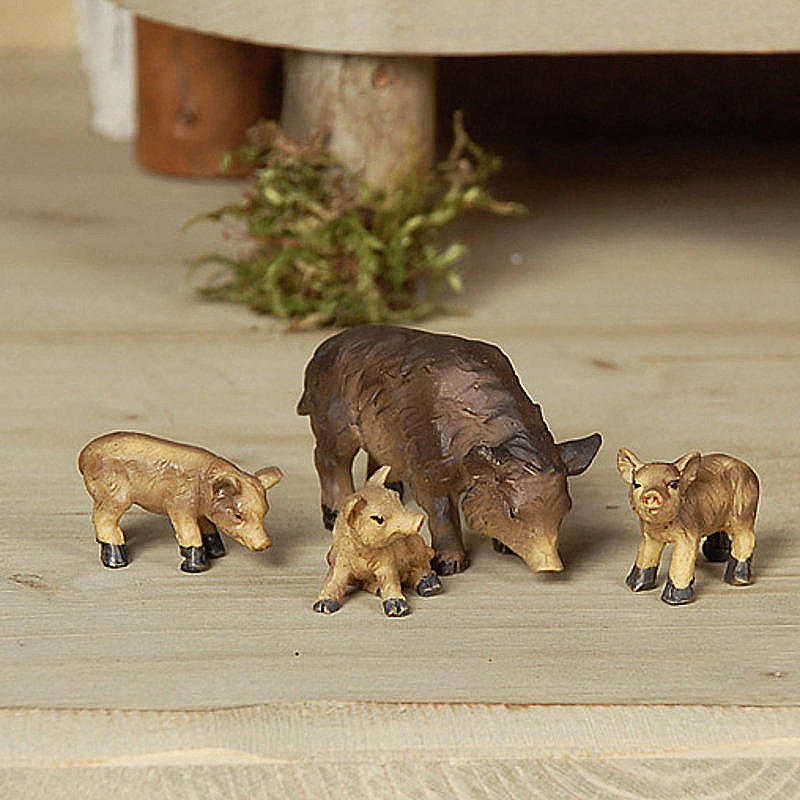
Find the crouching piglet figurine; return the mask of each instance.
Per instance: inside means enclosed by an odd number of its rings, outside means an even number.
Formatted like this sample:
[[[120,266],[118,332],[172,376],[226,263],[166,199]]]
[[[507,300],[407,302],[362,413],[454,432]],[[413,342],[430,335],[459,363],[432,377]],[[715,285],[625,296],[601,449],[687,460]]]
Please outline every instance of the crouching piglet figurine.
[[[420,596],[436,595],[443,589],[440,580],[429,564],[435,552],[426,545],[419,533],[424,521],[423,515],[410,512],[403,505],[397,492],[386,487],[384,483],[391,467],[385,466],[378,469],[368,480],[362,490],[346,498],[336,519],[333,530],[333,544],[327,557],[330,568],[313,608],[320,613],[333,613],[339,609],[348,585],[356,585],[381,597],[385,614],[392,617],[406,616],[411,609],[402,592],[402,584],[413,585]]]
[[[94,439],[80,452],[78,464],[88,491],[94,501],[92,519],[100,547],[101,562],[108,568],[127,567],[129,558],[123,533],[119,525],[120,518],[134,504],[154,513],[167,515],[172,523],[184,560],[181,565],[183,572],[196,573],[208,569],[207,559],[225,556],[225,548],[219,533],[224,533],[254,552],[272,546],[262,520],[269,508],[265,492],[281,480],[283,472],[277,467],[267,467],[249,475],[227,460],[199,447],[178,443],[140,433],[116,432]]]
[[[631,451],[623,448],[618,451],[618,468],[624,480],[630,484],[630,502],[641,523],[642,539],[636,560],[626,580],[627,585],[635,592],[654,588],[661,555],[666,544],[674,544],[674,549],[668,577],[661,600],[674,605],[689,603],[694,597],[695,562],[701,540],[706,537],[702,547],[706,558],[713,562],[728,561],[723,579],[731,585],[746,585],[752,582],[751,560],[755,544],[754,526],[759,497],[759,481],[754,471],[745,463],[729,455],[690,453],[671,463],[658,462],[644,463]]]

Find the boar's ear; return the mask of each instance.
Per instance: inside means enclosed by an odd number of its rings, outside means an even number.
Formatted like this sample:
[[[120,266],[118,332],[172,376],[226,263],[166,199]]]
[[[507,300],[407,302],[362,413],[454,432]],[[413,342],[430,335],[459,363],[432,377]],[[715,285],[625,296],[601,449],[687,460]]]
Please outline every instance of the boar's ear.
[[[562,460],[567,469],[567,475],[579,475],[587,469],[601,446],[602,438],[598,432],[584,438],[562,442],[556,445]]]
[[[683,483],[688,484],[695,480],[699,469],[701,454],[698,452],[691,452],[676,460],[673,464],[681,474],[681,479]]]
[[[229,475],[219,475],[212,479],[211,485],[214,501],[226,504],[233,501],[241,492],[241,484],[236,476]]]
[[[367,501],[361,496],[357,494],[349,498],[345,503],[341,511],[342,516],[349,527],[353,527],[357,518],[367,505]]]
[[[617,457],[617,467],[624,480],[629,483],[633,483],[633,479],[635,470],[643,466],[643,462],[631,451],[625,448],[621,448],[618,452]]]
[[[381,466],[370,476],[366,483],[371,486],[375,486],[380,487],[384,486],[386,478],[391,470],[391,466]]]
[[[266,491],[276,485],[282,479],[283,475],[282,471],[276,466],[272,466],[257,470],[254,474]]]

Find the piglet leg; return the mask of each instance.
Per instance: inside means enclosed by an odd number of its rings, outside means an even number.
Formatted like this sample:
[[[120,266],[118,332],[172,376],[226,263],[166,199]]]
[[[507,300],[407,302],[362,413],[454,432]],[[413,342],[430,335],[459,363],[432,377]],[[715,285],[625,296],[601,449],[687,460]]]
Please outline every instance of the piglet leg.
[[[401,617],[410,613],[410,606],[403,595],[400,578],[395,565],[383,564],[376,569],[375,576],[379,585],[380,595],[383,600],[383,608],[386,615],[392,617]]]
[[[626,579],[626,583],[631,590],[636,592],[649,590],[655,588],[657,581],[657,573],[660,560],[665,544],[643,535],[635,563]]]
[[[752,583],[752,556],[755,545],[755,537],[752,523],[740,522],[730,526],[732,542],[730,554],[723,579],[731,585],[747,585]]]
[[[200,528],[198,520],[184,512],[173,510],[168,510],[168,515],[173,525],[180,548],[180,552],[184,559],[179,569],[188,573],[197,573],[206,571],[209,565],[207,561]]]
[[[425,597],[432,596],[440,593],[443,588],[440,579],[430,565],[432,551],[418,535],[407,539],[407,545],[410,564],[406,574],[403,578],[403,582],[413,586],[419,595]]]
[[[201,518],[199,522],[202,536],[202,541],[207,557],[213,559],[219,558],[226,555],[226,550],[220,534],[214,525],[206,518]]]
[[[668,604],[677,605],[689,603],[694,599],[694,583],[695,563],[697,555],[699,542],[685,535],[675,543],[668,579],[663,591],[661,599]]]
[[[111,509],[105,508],[100,505],[96,505],[93,511],[92,518],[97,540],[100,545],[100,559],[102,564],[109,568],[119,568],[127,566],[129,562],[129,556],[122,531],[119,525],[119,520],[126,509],[115,508]]]
[[[313,606],[313,610],[320,613],[331,614],[340,609],[345,592],[350,581],[350,571],[334,564],[329,570],[316,601]]]

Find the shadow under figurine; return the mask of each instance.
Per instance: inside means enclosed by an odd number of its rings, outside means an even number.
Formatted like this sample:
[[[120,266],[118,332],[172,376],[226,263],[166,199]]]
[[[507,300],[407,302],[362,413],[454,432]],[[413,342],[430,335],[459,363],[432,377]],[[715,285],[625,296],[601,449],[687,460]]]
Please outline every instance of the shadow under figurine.
[[[729,455],[689,453],[671,463],[644,463],[632,452],[623,448],[618,451],[618,468],[624,480],[630,484],[630,502],[641,523],[642,539],[635,563],[626,579],[627,585],[635,592],[656,588],[659,563],[665,544],[674,544],[668,579],[660,599],[672,605],[689,604],[694,598],[695,563],[701,540],[705,538],[702,548],[707,560],[714,562],[727,561],[723,580],[732,585],[752,584],[752,555],[755,545],[754,525],[759,498],[758,475],[745,463]]]
[[[384,613],[391,617],[405,616],[411,611],[402,591],[402,584],[413,586],[420,596],[432,596],[442,591],[441,581],[429,565],[434,551],[426,545],[419,532],[424,522],[423,515],[410,512],[403,506],[397,492],[386,487],[384,482],[391,468],[382,466],[368,480],[362,489],[345,499],[333,528],[333,544],[327,557],[330,568],[313,608],[317,612],[330,614],[340,609],[348,585],[355,585],[382,598]]]
[[[306,368],[304,390],[297,413],[309,416],[316,443],[314,458],[320,481],[324,525],[330,528],[345,499],[353,490],[351,465],[359,448],[369,453],[369,473],[380,464],[391,464],[392,485],[402,491],[403,481],[427,514],[435,555],[432,564],[439,574],[455,574],[470,566],[460,529],[459,502],[463,494],[464,519],[471,528],[493,539],[496,550],[518,554],[533,571],[563,571],[558,551],[559,525],[571,506],[566,477],[586,471],[601,444],[600,434],[556,444],[538,405],[529,400],[508,359],[497,346],[464,338],[390,326],[363,326],[334,335],[320,345]]]
[[[208,559],[225,556],[225,548],[219,532],[225,533],[252,551],[264,550],[272,545],[263,525],[263,519],[269,508],[265,492],[281,480],[283,472],[277,467],[267,467],[249,475],[227,460],[199,447],[178,443],[140,433],[116,432],[93,439],[80,453],[78,463],[88,492],[94,501],[92,519],[100,549],[100,560],[107,568],[127,567],[129,558],[123,532],[118,524],[121,516],[135,504],[151,512],[167,515],[172,523],[184,560],[181,565],[183,572],[196,573],[208,570]]]

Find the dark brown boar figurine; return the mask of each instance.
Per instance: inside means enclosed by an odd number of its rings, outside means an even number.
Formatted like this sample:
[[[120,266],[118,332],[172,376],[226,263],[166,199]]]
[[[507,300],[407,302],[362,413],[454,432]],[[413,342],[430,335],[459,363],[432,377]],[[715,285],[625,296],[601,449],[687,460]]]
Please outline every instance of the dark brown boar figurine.
[[[423,515],[410,512],[401,503],[398,493],[383,485],[391,467],[379,467],[362,489],[345,499],[333,527],[333,544],[327,557],[330,568],[313,608],[320,613],[333,613],[339,609],[348,585],[355,585],[381,597],[385,615],[394,617],[405,616],[411,609],[402,592],[402,584],[413,586],[422,597],[438,594],[442,588],[439,578],[429,565],[435,551],[426,545],[419,532],[424,522]]]
[[[297,413],[309,415],[316,439],[315,462],[320,481],[323,518],[327,527],[332,527],[337,509],[353,490],[351,464],[360,447],[369,453],[370,472],[379,464],[390,464],[392,480],[406,482],[419,505],[427,512],[435,555],[433,564],[438,574],[456,574],[469,566],[460,528],[459,501],[462,494],[464,515],[468,526],[494,539],[497,550],[519,554],[534,571],[561,571],[563,566],[557,550],[560,523],[571,506],[566,476],[579,474],[589,466],[601,443],[600,434],[556,445],[539,408],[528,398],[507,358],[496,346],[463,338],[389,326],[363,326],[334,335],[319,346],[306,369],[304,390]]]
[[[754,526],[759,497],[759,481],[754,471],[745,463],[728,455],[689,453],[671,463],[660,462],[644,463],[632,451],[622,448],[618,454],[618,468],[624,480],[630,484],[630,502],[641,523],[642,539],[635,563],[625,582],[635,592],[655,588],[659,562],[666,543],[675,545],[667,581],[661,599],[672,605],[690,603],[694,597],[695,562],[701,540],[706,537],[702,550],[709,561],[728,561],[723,579],[734,586],[752,583],[751,561],[755,543]]]
[[[254,551],[268,549],[271,541],[263,526],[263,519],[269,508],[265,491],[280,482],[283,473],[276,467],[268,467],[251,474],[244,472],[229,461],[199,447],[178,443],[140,433],[116,432],[94,439],[80,452],[78,464],[88,491],[95,502],[92,517],[103,565],[112,568],[127,566],[129,560],[123,533],[119,525],[120,517],[134,504],[154,513],[167,515],[172,523],[184,560],[181,565],[182,571],[194,573],[208,569],[207,557],[216,558],[226,555],[219,530]]]

